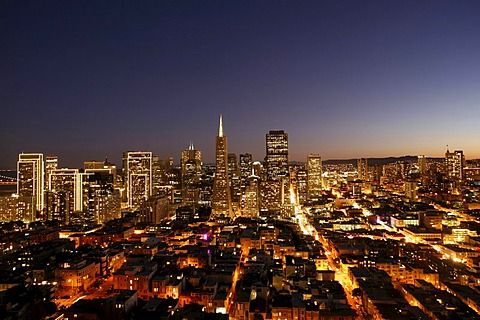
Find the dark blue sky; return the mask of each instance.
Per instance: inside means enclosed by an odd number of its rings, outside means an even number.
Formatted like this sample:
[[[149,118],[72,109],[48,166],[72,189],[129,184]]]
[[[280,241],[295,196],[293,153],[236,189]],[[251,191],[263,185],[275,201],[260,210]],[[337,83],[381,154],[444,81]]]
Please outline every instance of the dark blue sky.
[[[291,160],[305,160],[307,153],[320,153],[324,159],[425,154],[431,156],[442,156],[446,143],[453,149],[463,149],[467,158],[480,157],[480,1],[148,1],[33,1],[3,0],[0,4],[0,103],[1,107],[0,146],[0,168],[13,168],[19,151],[60,155],[60,166],[80,166],[84,160],[109,158],[120,166],[121,152],[127,150],[150,150],[162,157],[172,154],[177,163],[181,152],[191,141],[204,152],[204,161],[213,161],[218,115],[224,113],[225,132],[229,139],[229,151],[237,153],[252,152],[256,159],[263,159],[265,151],[265,135],[269,130],[282,129],[289,133]]]

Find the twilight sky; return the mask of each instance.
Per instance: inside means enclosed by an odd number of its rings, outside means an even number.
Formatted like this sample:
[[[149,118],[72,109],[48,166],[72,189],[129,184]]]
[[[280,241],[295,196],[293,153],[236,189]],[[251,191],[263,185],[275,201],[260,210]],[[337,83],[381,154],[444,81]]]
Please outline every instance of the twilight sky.
[[[84,160],[101,160],[107,157],[121,167],[121,153],[126,150],[152,151],[162,157],[172,155],[177,163],[181,152],[191,141],[204,153],[204,162],[213,161],[219,113],[223,113],[230,153],[253,153],[255,159],[263,159],[265,152],[265,134],[270,130],[284,129],[289,135],[291,160],[304,161],[308,153],[320,153],[324,159],[413,155],[443,156],[446,143],[453,149],[463,149],[467,158],[480,157],[480,1],[407,1],[262,1],[128,1],[124,0],[106,1],[40,1],[4,0],[0,3],[0,168],[14,168],[19,151],[59,155],[60,166],[80,167]]]

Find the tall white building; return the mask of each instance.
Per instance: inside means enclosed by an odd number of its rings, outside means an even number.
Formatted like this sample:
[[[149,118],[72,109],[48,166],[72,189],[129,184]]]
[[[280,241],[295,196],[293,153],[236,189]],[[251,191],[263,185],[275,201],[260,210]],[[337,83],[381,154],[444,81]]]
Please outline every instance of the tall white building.
[[[37,153],[23,153],[19,155],[17,166],[17,193],[20,197],[31,198],[32,200],[32,211],[28,217],[24,217],[24,220],[33,221],[37,219],[34,211],[42,212],[44,208],[44,167],[43,154]]]
[[[45,184],[45,190],[48,190],[49,188],[49,178],[52,171],[58,169],[58,156],[54,155],[47,155],[45,158],[45,178],[44,176]]]

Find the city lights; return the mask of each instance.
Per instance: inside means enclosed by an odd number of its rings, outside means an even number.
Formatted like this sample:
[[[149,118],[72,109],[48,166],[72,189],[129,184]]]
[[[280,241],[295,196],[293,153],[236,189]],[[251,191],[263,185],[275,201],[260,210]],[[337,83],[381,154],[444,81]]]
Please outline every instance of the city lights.
[[[0,319],[57,320],[65,319],[266,320],[480,319],[480,198],[479,97],[480,9],[478,1],[293,1],[83,1],[4,1],[1,6],[0,97],[2,122],[0,152]]]

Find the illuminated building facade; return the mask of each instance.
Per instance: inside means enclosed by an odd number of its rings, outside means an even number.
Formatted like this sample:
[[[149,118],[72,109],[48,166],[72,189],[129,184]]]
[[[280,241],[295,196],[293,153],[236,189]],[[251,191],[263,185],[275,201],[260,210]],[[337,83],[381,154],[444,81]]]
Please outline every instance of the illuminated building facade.
[[[288,140],[288,134],[281,130],[276,131],[270,131],[266,135],[266,156],[265,160],[266,170],[266,181],[278,181],[285,177],[289,177],[289,163]]]
[[[241,187],[242,193],[247,188],[248,184],[248,180],[252,172],[252,168],[253,160],[252,156],[249,152],[244,154],[240,154],[239,157],[239,165],[241,180]]]
[[[244,207],[242,211],[242,216],[247,217],[258,217],[259,215],[260,204],[259,189],[259,178],[253,175],[248,178],[249,183],[245,191],[245,196]]]
[[[368,162],[366,158],[361,158],[357,160],[357,164],[358,178],[362,180],[369,180],[368,171]]]
[[[262,198],[261,210],[276,211],[280,210],[285,200],[285,195],[288,199],[288,192],[290,184],[288,141],[288,134],[281,130],[274,130],[266,134],[266,151],[265,164],[266,170],[265,177],[265,181],[261,183],[261,200]],[[278,187],[278,191],[274,189]]]
[[[190,143],[188,149],[184,150],[181,155],[181,171],[183,179],[187,178],[193,175],[197,175],[201,173],[202,159],[202,153],[200,150],[196,150],[193,144],[194,143]]]
[[[170,199],[164,195],[158,195],[151,197],[146,201],[142,205],[140,212],[140,221],[145,222],[158,224],[159,223],[168,216]]]
[[[58,169],[51,172],[49,182],[48,211],[49,218],[68,223],[72,217],[73,214],[83,212],[84,207],[88,201],[88,181],[85,177],[91,174],[80,173],[78,169]]]
[[[241,179],[240,175],[241,175],[237,161],[237,157],[235,153],[228,153],[228,162],[229,174],[229,178],[231,193],[232,205],[235,211],[239,207],[239,203],[241,198]]]
[[[454,152],[450,152],[447,147],[445,155],[445,161],[447,177],[452,181],[456,180],[460,181],[463,180],[463,173],[465,165],[465,158],[462,150],[455,150]]]
[[[44,176],[45,184],[45,190],[48,190],[49,182],[49,178],[52,171],[58,169],[58,156],[54,155],[47,155],[45,158],[45,178]]]
[[[42,212],[44,208],[44,167],[43,154],[37,153],[23,153],[19,155],[17,166],[17,194],[32,205],[28,207],[32,209],[24,215],[22,220],[31,222],[36,220],[36,212]]]
[[[406,178],[408,171],[408,164],[404,161],[396,161],[395,166],[396,174],[396,178],[402,180],[403,180]]]
[[[322,159],[320,155],[316,154],[310,154],[307,158],[307,196],[308,200],[318,199],[322,194],[323,185],[322,178],[323,171],[322,170]]]
[[[371,171],[372,182],[377,183],[375,184],[380,184],[383,173],[383,166],[379,164],[376,164],[372,166],[372,173]]]
[[[181,183],[180,181],[180,171],[173,167],[173,157],[168,156],[164,159],[160,159],[160,157],[156,155],[152,155],[152,195],[165,194],[165,186],[177,186]],[[171,177],[175,177],[175,179],[170,180]],[[179,178],[176,179],[177,175]]]
[[[418,181],[406,181],[405,184],[405,195],[410,201],[414,201],[417,200]]]
[[[301,204],[305,203],[307,199],[308,179],[307,170],[303,167],[296,171],[296,187],[298,199]]]
[[[120,190],[116,187],[117,181],[117,169],[115,165],[106,161],[88,161],[84,162],[84,171],[87,175],[82,182],[84,190],[87,192],[87,200],[84,204],[84,211],[88,214],[89,218],[98,223],[102,223],[115,218],[119,218],[121,214],[121,203]]]
[[[132,209],[139,209],[143,202],[149,198],[152,193],[152,152],[125,152],[123,159],[123,173],[126,185],[127,199],[128,207]]]
[[[181,170],[182,192],[183,201],[187,203],[192,203],[198,201],[198,192],[194,189],[196,189],[196,185],[199,181],[202,173],[202,154],[200,150],[196,150],[192,142],[190,144],[187,150],[182,151],[181,158]]]
[[[23,220],[22,216],[18,215],[18,209],[17,209],[19,201],[19,196],[16,194],[12,194],[14,195],[8,196],[0,197],[0,222],[5,222],[12,221]],[[32,204],[30,201],[30,206],[32,206]],[[31,208],[30,211],[31,213]]]
[[[117,169],[115,165],[106,160],[104,161],[85,161],[84,164],[84,172],[87,173],[97,173],[108,174],[112,176],[112,184],[115,184],[117,181]]]
[[[233,213],[231,199],[229,177],[228,164],[227,138],[224,134],[223,127],[223,120],[222,115],[220,115],[218,136],[216,138],[216,164],[213,189],[212,202],[212,216],[218,216],[223,215],[227,217],[232,217]]]
[[[260,184],[260,199],[261,197],[260,210],[263,211],[278,212],[281,208],[282,201],[283,197],[283,181],[262,181]]]
[[[425,155],[419,155],[418,158],[418,163],[419,173],[422,174],[426,173],[427,169],[427,160]]]

